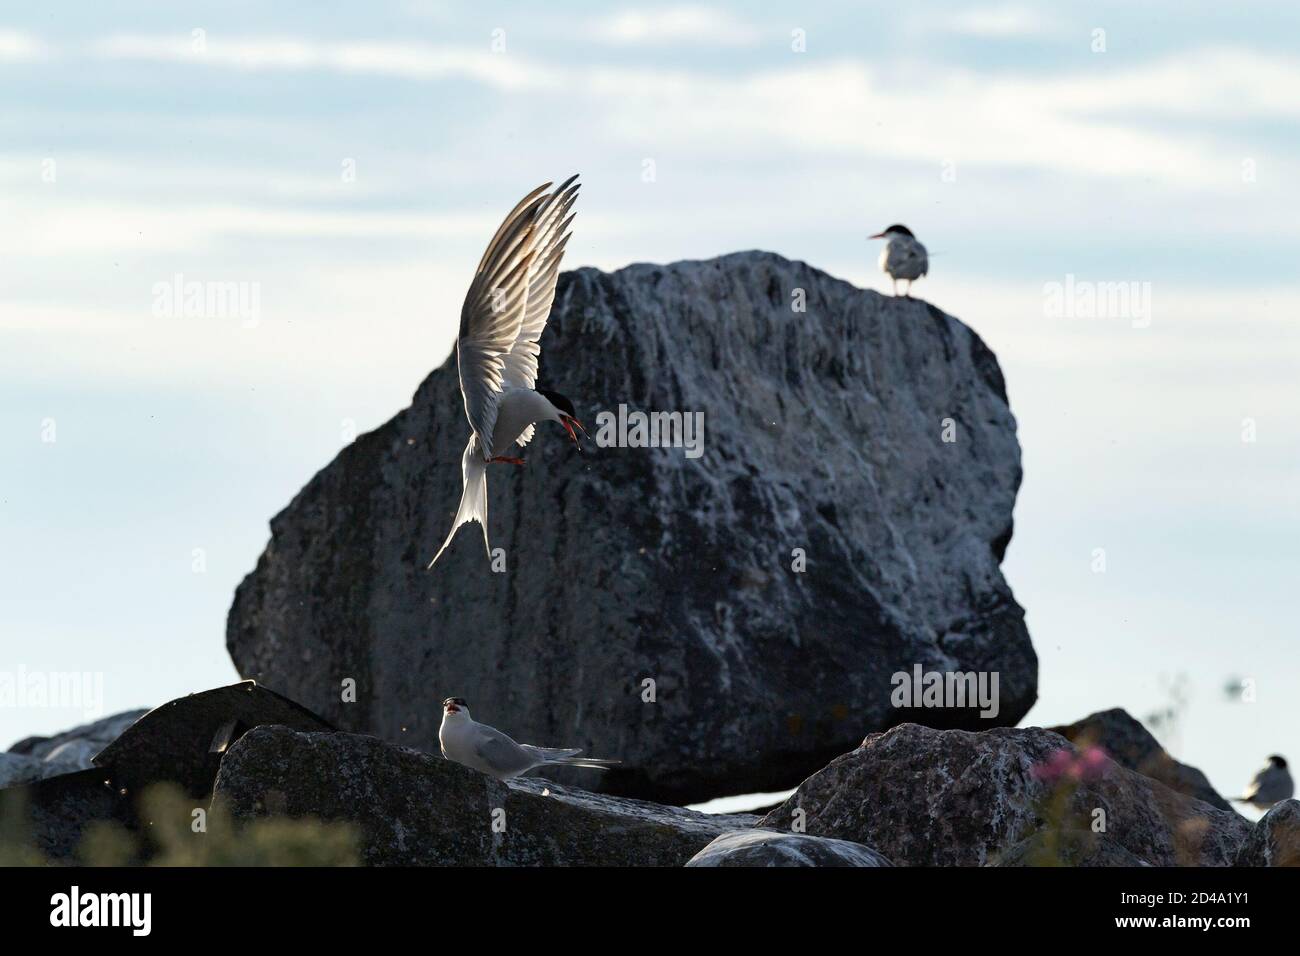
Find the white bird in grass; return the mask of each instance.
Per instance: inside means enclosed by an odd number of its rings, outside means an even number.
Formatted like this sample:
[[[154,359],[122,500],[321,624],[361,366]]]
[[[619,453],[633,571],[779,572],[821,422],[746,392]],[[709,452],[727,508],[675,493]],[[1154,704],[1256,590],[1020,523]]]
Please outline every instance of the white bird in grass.
[[[575,175],[549,193],[552,183],[546,183],[526,195],[507,216],[488,245],[465,298],[457,344],[459,380],[471,434],[462,457],[463,495],[450,532],[428,567],[432,568],[462,525],[473,520],[482,523],[485,547],[491,557],[487,526],[487,464],[497,462],[523,465],[523,458],[507,455],[516,441],[521,448],[532,438],[537,421],[560,422],[581,451],[574,426],[585,432],[570,401],[559,393],[535,388],[538,370],[539,340],[551,311],[560,264],[574,216],[570,212],[579,190]]]
[[[443,757],[502,780],[521,775],[539,767],[552,766],[573,766],[604,770],[616,765],[619,761],[580,757],[581,749],[545,748],[519,743],[497,729],[474,721],[464,700],[460,698],[448,698],[444,703],[444,714],[438,735]]]
[[[906,226],[899,224],[889,225],[883,232],[868,237],[872,239],[885,239],[886,243],[879,260],[880,268],[893,279],[893,293],[897,296],[897,282],[901,278],[908,283],[904,296],[910,297],[911,284],[914,279],[924,276],[928,273],[928,257],[926,249]]]
[[[1259,809],[1267,810],[1274,805],[1293,796],[1294,792],[1294,784],[1288,769],[1287,761],[1279,755],[1273,755],[1268,758],[1268,764],[1255,775],[1242,797],[1232,798],[1237,802],[1248,803]]]

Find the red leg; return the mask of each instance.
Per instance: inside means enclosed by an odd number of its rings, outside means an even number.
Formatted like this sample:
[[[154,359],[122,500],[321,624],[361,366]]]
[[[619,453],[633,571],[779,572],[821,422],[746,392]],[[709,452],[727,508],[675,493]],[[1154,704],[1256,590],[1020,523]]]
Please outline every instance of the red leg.
[[[489,461],[492,462],[507,463],[521,466],[525,464],[525,459],[513,457],[498,456],[490,459]]]

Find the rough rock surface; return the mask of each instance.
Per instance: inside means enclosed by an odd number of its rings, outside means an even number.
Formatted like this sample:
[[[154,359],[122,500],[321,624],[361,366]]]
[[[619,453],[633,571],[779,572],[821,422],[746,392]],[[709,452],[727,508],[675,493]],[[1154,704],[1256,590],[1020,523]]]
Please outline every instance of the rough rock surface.
[[[762,826],[788,830],[799,812],[809,834],[851,840],[875,847],[897,865],[984,865],[1018,852],[1015,846],[1051,825],[1068,831],[1089,827],[1097,807],[1105,811],[1106,832],[1098,838],[1115,844],[1137,859],[1155,865],[1229,865],[1249,831],[1249,824],[1238,815],[1175,792],[1156,781],[1108,761],[1103,777],[1074,784],[1040,779],[1032,768],[1045,766],[1054,751],[1073,748],[1063,737],[1041,728],[995,729],[981,733],[952,730],[940,731],[906,723],[883,734],[869,735],[859,748],[838,758],[804,782],[786,802],[763,819]]]
[[[609,865],[681,866],[720,833],[752,826],[756,818],[748,815],[712,815],[572,789],[541,779],[525,779],[506,784],[442,758],[385,743],[374,737],[341,733],[302,733],[274,725],[249,730],[224,756],[213,792],[239,818],[271,813],[351,822],[361,829],[363,862],[372,865]]]
[[[1152,734],[1137,720],[1119,707],[1092,714],[1069,725],[1050,728],[1080,747],[1095,745],[1102,747],[1109,756],[1122,766],[1157,780],[1171,789],[1203,801],[1224,810],[1233,810],[1229,802],[1217,793],[1199,769],[1180,763],[1167,753]]]
[[[526,741],[624,759],[626,769],[601,778],[602,790],[686,803],[720,795],[787,788],[858,742],[863,731],[912,719],[938,726],[1014,725],[1036,699],[1037,664],[1020,609],[1000,572],[1022,470],[1014,423],[995,356],[968,326],[919,300],[885,297],[767,252],[744,252],[713,260],[564,273],[542,345],[540,385],[568,394],[595,439],[600,411],[703,413],[703,455],[692,460],[682,448],[596,447],[578,455],[558,426],[540,425],[522,468],[496,464],[488,473],[491,545],[505,549],[506,572],[491,573],[478,526],[468,527],[431,573],[424,569],[448,529],[461,494],[461,455],[468,436],[454,354],[419,387],[409,408],[345,448],[271,521],[271,540],[234,597],[226,641],[239,672],[302,702],[341,727],[428,749],[435,748],[441,698],[463,695],[481,718]],[[890,705],[891,675],[918,664],[930,670],[998,671],[1001,701],[996,720],[980,720],[973,708],[902,713]],[[357,681],[357,703],[340,703],[340,681]],[[642,700],[645,679],[655,680],[655,701]]]
[[[1247,839],[1241,847],[1235,861],[1235,866],[1275,866],[1300,867],[1300,800],[1288,799],[1272,807],[1253,827]]]
[[[3,752],[0,756],[0,788],[15,786],[72,770],[60,764],[49,763],[37,757]]]
[[[689,867],[887,867],[892,865],[884,856],[868,846],[852,842],[758,828],[720,835],[685,864]]]
[[[1134,855],[1117,842],[1089,830],[1067,829],[1053,834],[1043,829],[996,855],[989,865],[1000,867],[1032,867],[1061,866],[1090,868],[1109,867],[1132,867],[1151,866],[1148,862]]]
[[[24,738],[13,745],[7,753],[0,753],[0,788],[91,768],[93,757],[147,711],[133,710],[109,716],[49,737],[35,736]]]

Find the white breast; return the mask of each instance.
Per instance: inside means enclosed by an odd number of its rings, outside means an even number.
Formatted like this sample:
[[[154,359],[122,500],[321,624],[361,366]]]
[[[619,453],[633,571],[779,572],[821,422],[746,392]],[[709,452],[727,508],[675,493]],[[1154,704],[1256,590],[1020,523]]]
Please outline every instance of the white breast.
[[[498,402],[498,415],[493,431],[493,456],[506,456],[511,446],[527,427],[535,422],[552,420],[556,410],[545,397],[530,389],[507,388]]]

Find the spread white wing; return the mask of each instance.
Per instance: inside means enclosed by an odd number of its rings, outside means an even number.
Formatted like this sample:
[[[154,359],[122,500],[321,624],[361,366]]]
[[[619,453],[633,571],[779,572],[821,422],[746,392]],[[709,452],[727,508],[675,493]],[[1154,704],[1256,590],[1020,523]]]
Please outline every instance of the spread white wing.
[[[464,301],[457,347],[459,377],[467,417],[487,456],[492,448],[492,434],[497,414],[497,400],[502,390],[505,360],[518,337],[527,302],[528,277],[533,255],[533,222],[537,211],[546,200],[547,183],[525,196],[505,219],[486,248]]]
[[[457,348],[459,377],[468,420],[480,439],[480,446],[489,456],[501,392],[508,386],[532,388],[537,374],[538,341],[554,298],[555,283],[572,216],[568,214],[576,195],[575,176],[550,193],[551,182],[542,185],[525,196],[504,220],[485,251],[465,299]],[[519,440],[522,445],[532,433],[531,426]]]
[[[539,341],[547,323],[554,300],[557,280],[564,251],[571,234],[569,228],[576,214],[571,211],[577,197],[579,186],[576,175],[563,183],[548,196],[546,203],[536,212],[534,253],[528,281],[527,302],[517,338],[504,363],[503,380],[506,386],[533,389],[536,383],[540,350]],[[530,424],[516,440],[523,447],[533,436],[536,427]]]

